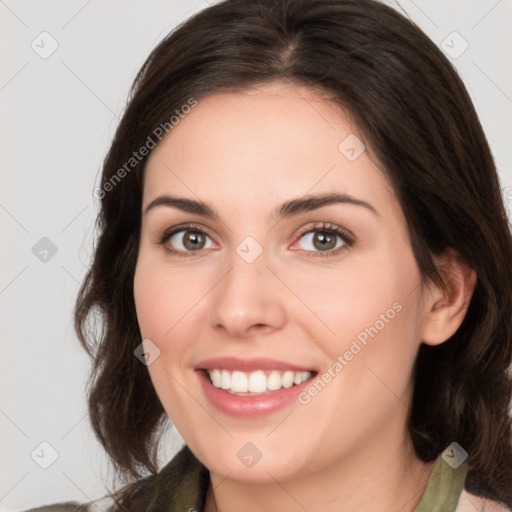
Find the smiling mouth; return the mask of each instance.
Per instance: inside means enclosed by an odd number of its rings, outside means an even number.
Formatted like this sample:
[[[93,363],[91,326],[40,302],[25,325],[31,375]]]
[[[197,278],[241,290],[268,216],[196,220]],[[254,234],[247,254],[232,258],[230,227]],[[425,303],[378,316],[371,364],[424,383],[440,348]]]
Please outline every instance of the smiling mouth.
[[[283,389],[287,389],[300,384],[314,377],[318,373],[314,371],[272,370],[258,370],[250,372],[214,368],[214,369],[204,369],[207,378],[214,387],[239,396],[258,396],[271,393]]]

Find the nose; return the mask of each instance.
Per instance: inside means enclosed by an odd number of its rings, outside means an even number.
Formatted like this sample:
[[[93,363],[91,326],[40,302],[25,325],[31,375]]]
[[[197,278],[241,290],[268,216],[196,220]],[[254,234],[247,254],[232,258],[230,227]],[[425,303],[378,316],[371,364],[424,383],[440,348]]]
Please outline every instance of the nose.
[[[231,265],[230,269],[213,290],[210,316],[211,324],[215,330],[221,331],[233,338],[242,339],[270,333],[283,328],[286,322],[286,310],[284,304],[284,293],[280,282],[268,268],[264,252],[256,261],[250,263],[246,262],[235,252],[230,261]]]

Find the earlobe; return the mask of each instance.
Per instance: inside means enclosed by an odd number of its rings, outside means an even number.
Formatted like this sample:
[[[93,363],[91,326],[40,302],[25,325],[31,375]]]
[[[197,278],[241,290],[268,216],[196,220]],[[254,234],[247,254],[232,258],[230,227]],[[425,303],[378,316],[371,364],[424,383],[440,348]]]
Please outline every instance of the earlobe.
[[[477,277],[474,269],[467,264],[457,251],[449,249],[442,255],[436,258],[436,266],[445,286],[443,287],[433,283],[429,287],[425,300],[422,333],[422,341],[429,345],[439,345],[451,337],[461,325],[467,312],[476,284]]]

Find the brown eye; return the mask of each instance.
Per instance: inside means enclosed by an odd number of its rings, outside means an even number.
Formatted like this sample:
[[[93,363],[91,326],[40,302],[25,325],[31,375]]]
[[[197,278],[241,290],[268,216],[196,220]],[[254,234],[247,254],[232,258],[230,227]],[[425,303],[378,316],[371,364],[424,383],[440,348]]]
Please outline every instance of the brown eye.
[[[303,250],[311,252],[331,252],[348,244],[348,241],[344,239],[343,235],[331,230],[321,229],[314,229],[304,233],[298,241],[303,243]]]
[[[167,233],[161,239],[160,244],[164,245],[168,251],[175,253],[189,253],[215,247],[209,236],[201,230],[195,229],[188,229],[183,227]]]
[[[336,244],[336,236],[332,234],[325,232],[317,232],[313,237],[312,241],[314,246],[318,249],[323,250],[330,250],[335,248]]]
[[[205,242],[205,238],[204,234],[197,232],[187,231],[182,239],[184,247],[189,250],[196,250],[204,248]]]

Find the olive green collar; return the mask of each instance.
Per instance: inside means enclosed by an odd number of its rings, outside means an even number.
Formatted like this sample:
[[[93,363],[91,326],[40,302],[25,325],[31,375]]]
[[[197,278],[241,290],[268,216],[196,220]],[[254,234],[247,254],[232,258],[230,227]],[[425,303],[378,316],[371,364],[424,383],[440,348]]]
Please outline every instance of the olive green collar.
[[[455,512],[461,494],[464,488],[464,484],[469,465],[465,462],[454,469],[439,455],[433,471],[430,477],[424,495],[413,512]]]
[[[156,477],[154,492],[145,512],[163,512],[188,511],[203,512],[209,483],[209,473],[205,466],[201,464],[186,445],[185,445],[165,467],[160,471]]]
[[[180,452],[162,469],[156,477],[154,492],[145,512],[168,512],[193,510],[197,512],[203,512],[209,483],[209,471],[200,463],[187,446],[184,446]],[[439,455],[424,494],[413,512],[455,512],[463,488],[468,466],[466,462],[454,469]]]

